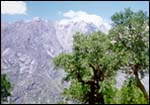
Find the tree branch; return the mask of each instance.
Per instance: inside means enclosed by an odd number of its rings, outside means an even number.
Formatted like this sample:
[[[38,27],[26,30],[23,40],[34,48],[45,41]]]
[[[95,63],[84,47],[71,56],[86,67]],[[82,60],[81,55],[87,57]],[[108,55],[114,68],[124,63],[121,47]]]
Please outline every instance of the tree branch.
[[[138,88],[141,90],[144,96],[148,103],[149,101],[149,95],[148,95],[144,86],[140,80],[138,73],[139,67],[138,63],[137,65],[134,65],[133,68],[132,68],[135,76]]]

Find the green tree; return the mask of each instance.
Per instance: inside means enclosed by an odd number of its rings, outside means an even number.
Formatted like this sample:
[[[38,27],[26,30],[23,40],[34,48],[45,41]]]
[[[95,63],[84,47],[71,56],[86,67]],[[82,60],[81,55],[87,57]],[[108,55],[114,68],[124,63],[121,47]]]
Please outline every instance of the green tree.
[[[118,94],[119,98],[118,96],[119,100],[119,104],[146,104],[147,102],[145,98],[144,97],[144,96],[140,90],[136,85],[136,83],[134,79],[136,78],[131,77],[126,80],[124,82],[120,91],[119,92],[119,96]]]
[[[11,95],[11,88],[12,90],[11,84],[7,79],[5,74],[2,74],[1,77],[1,102],[7,102],[7,97]]]
[[[149,20],[148,16],[142,11],[135,12],[131,11],[128,7],[128,9],[125,9],[125,11],[117,13],[116,13],[112,16],[113,26],[111,31],[110,32],[111,39],[114,43],[111,47],[117,52],[120,57],[117,57],[121,59],[122,70],[126,70],[125,72],[129,75],[133,74],[135,77],[136,85],[142,92],[146,100],[149,101],[149,97],[144,86],[141,81],[140,78],[139,74],[142,76],[140,77],[144,77],[144,73],[148,71],[149,69]]]
[[[59,67],[64,69],[67,74],[64,80],[70,81],[71,85],[69,89],[65,89],[64,94],[67,94],[67,98],[79,103],[99,104],[99,103],[103,104],[105,103],[104,99],[109,96],[110,96],[111,93],[108,94],[105,90],[107,90],[112,91],[108,89],[106,89],[107,87],[111,89],[111,85],[110,85],[104,80],[110,81],[114,78],[113,76],[115,75],[117,70],[118,70],[119,64],[120,61],[117,59],[117,54],[113,53],[109,45],[111,44],[109,39],[108,36],[103,33],[99,32],[95,32],[90,35],[86,35],[78,33],[75,34],[73,38],[74,38],[73,45],[73,52],[68,54],[63,53],[58,56],[54,58],[54,61],[55,65]],[[111,100],[107,100],[106,103],[109,101]],[[113,97],[111,97],[112,99],[113,101]]]

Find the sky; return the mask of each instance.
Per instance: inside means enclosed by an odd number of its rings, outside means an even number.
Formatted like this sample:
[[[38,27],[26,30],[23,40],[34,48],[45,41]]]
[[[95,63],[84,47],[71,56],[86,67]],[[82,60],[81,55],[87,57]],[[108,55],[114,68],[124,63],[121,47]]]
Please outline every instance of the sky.
[[[142,10],[146,12],[149,16],[149,2],[147,1],[1,1],[1,17],[2,22],[16,21],[19,20],[29,20],[35,17],[38,17],[49,20],[60,20],[66,18],[72,18],[74,15],[74,18],[77,14],[79,18],[80,16],[81,15],[85,15],[86,13],[86,17],[91,16],[99,16],[107,21],[111,21],[111,17],[115,12],[119,12],[124,10],[124,8],[130,8],[134,11]],[[95,19],[97,18],[92,18]]]

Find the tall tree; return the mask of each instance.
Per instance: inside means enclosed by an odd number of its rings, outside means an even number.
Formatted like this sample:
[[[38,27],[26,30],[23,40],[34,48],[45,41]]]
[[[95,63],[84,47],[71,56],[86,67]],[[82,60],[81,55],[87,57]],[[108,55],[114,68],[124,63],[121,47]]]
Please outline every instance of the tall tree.
[[[74,35],[73,48],[73,52],[69,54],[65,54],[63,53],[58,56],[54,58],[54,61],[55,65],[59,67],[64,69],[67,74],[65,80],[67,80],[71,82],[71,84],[70,88],[65,91],[65,93],[69,93],[68,97],[77,101],[77,102],[93,104],[99,103],[104,104],[104,97],[109,95],[102,91],[107,89],[102,89],[102,85],[103,87],[107,86],[103,84],[107,83],[108,84],[116,73],[118,69],[120,60],[115,58],[117,58],[117,54],[113,53],[111,50],[109,45],[111,44],[109,38],[108,40],[108,36],[103,33],[99,32],[95,32],[90,35],[86,35],[78,33]],[[104,81],[107,80],[107,82]]]
[[[142,92],[146,100],[149,101],[149,97],[144,86],[141,81],[140,78],[139,73],[143,78],[143,74],[149,70],[149,20],[148,16],[142,11],[135,12],[131,11],[128,7],[128,9],[125,9],[125,11],[117,13],[112,16],[113,26],[112,30],[110,31],[111,39],[112,40],[115,42],[113,46],[112,46],[116,52],[121,56],[119,57],[123,60],[119,63],[122,63],[123,66],[122,70],[126,70],[126,73],[131,75],[131,74],[135,76],[135,78],[137,86]]]

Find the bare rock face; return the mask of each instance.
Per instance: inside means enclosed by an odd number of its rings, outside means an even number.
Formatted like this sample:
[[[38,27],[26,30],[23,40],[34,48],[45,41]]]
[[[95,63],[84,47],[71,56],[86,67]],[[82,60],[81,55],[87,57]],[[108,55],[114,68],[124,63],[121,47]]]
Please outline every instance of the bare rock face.
[[[60,95],[61,92],[64,86],[61,82],[61,78],[63,77],[63,71],[59,70],[53,70],[55,69],[54,65],[52,61],[52,58],[58,54],[63,51],[63,49],[56,36],[56,31],[53,22],[47,22],[43,20],[39,19],[40,20],[33,20],[28,22],[22,21],[15,22],[2,25],[2,73],[6,73],[13,86],[12,96],[10,98],[10,102],[13,103],[55,103],[63,98]]]
[[[12,95],[9,100],[9,103],[24,104],[29,104],[40,103],[44,104],[49,103],[49,104],[56,103],[59,101],[63,100],[63,98],[60,94],[64,88],[70,85],[67,83],[61,83],[61,79],[65,76],[64,70],[56,70],[56,69],[53,63],[52,58],[56,56],[62,52],[69,52],[72,47],[72,36],[75,32],[79,31],[88,34],[94,31],[108,31],[107,27],[101,23],[98,28],[97,26],[91,23],[87,23],[83,21],[79,22],[72,22],[70,21],[64,24],[60,21],[61,22],[55,22],[43,20],[38,18],[32,20],[26,21],[20,21],[9,23],[2,23],[2,34],[1,38],[2,44],[1,48],[2,50],[2,57],[1,61],[2,65],[2,73],[6,73],[13,86]]]

